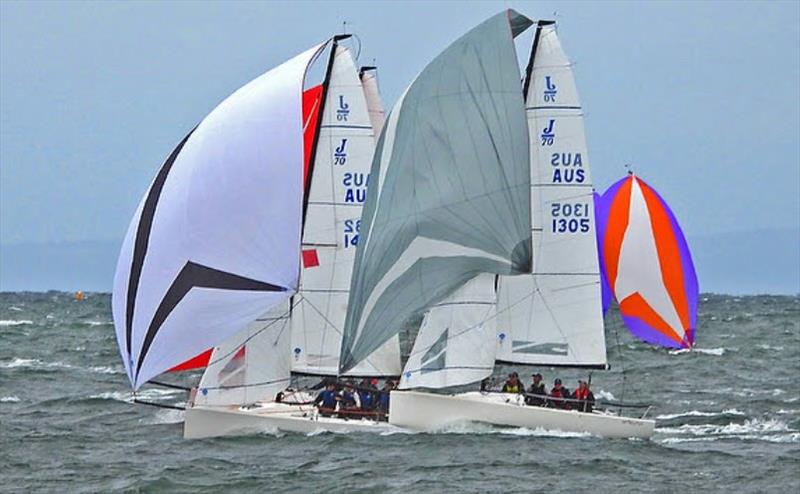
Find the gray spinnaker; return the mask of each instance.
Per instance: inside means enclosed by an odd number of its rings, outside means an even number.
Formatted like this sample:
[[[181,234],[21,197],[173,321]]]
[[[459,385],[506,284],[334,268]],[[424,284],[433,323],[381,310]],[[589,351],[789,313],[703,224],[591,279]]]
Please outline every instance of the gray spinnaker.
[[[423,70],[396,103],[383,130],[373,161],[367,199],[364,207],[340,361],[340,372],[346,372],[411,322],[420,319],[423,312],[480,273],[511,275],[531,272],[529,140],[518,65],[513,38],[532,24],[529,19],[509,9],[487,20],[450,45]]]

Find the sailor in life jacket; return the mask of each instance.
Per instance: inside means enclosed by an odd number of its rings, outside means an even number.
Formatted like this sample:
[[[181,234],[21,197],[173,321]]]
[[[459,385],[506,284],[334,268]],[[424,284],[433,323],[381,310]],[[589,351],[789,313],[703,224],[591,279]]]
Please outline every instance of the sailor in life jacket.
[[[578,411],[590,413],[592,412],[595,401],[594,395],[589,388],[588,381],[578,380],[579,385],[571,397],[575,400],[580,400],[572,404],[578,409]]]
[[[524,387],[520,381],[519,377],[517,372],[513,372],[509,374],[508,378],[504,384],[501,391],[504,393],[517,393],[521,394],[524,393]]]
[[[569,407],[568,402],[564,402],[564,398],[569,398],[570,396],[569,392],[566,388],[562,386],[562,382],[560,378],[556,378],[548,399],[548,406],[553,408],[568,409]]]

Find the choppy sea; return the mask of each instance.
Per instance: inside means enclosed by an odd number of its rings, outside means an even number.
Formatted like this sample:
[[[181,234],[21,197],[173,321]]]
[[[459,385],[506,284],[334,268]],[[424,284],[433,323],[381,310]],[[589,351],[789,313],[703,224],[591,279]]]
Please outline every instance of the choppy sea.
[[[75,301],[70,293],[0,293],[0,492],[414,492],[800,492],[800,297],[703,295],[695,350],[686,352],[657,349],[631,339],[612,310],[607,319],[610,371],[592,373],[593,390],[599,398],[652,403],[658,427],[652,440],[612,440],[540,430],[495,428],[483,425],[467,425],[435,434],[296,434],[275,432],[252,436],[190,441],[181,439],[182,412],[135,405],[121,366],[114,335],[108,294],[90,294],[84,302]],[[166,403],[182,404],[185,392],[150,387],[139,395]],[[568,382],[587,374],[574,371],[540,369],[549,383],[557,376]],[[191,384],[197,373],[172,378]]]

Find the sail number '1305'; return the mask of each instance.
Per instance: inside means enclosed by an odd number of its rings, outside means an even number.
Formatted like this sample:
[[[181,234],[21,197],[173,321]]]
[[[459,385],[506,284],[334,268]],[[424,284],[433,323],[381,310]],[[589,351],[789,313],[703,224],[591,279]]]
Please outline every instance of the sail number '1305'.
[[[560,234],[567,233],[589,233],[591,224],[590,212],[588,203],[577,202],[579,203],[551,203],[552,232]]]

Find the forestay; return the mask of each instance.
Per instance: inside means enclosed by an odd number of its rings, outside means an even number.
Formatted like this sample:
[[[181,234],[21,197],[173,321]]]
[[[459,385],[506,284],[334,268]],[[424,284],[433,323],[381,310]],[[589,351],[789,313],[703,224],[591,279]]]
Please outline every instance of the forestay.
[[[356,247],[359,237],[361,210],[366,197],[370,166],[375,146],[373,130],[364,89],[349,51],[345,47],[336,45],[324,102],[316,150],[311,169],[310,185],[302,245],[303,268],[300,277],[300,288],[291,313],[292,339],[292,370],[296,372],[337,376],[340,351]],[[350,375],[400,375],[399,337],[395,337],[378,349],[357,367],[351,370]]]
[[[491,375],[494,368],[496,349],[495,341],[496,335],[495,313],[496,309],[495,275],[481,274],[471,280],[444,300],[430,309],[425,315],[401,378],[400,389],[419,388],[442,388],[477,382]]]
[[[117,336],[123,362],[134,390],[160,373],[222,342],[292,295],[298,284],[302,195],[303,141],[301,114],[301,97],[304,73],[321,46],[317,46],[246,84],[214,109],[174,150],[159,172],[139,206],[125,238],[116,271],[112,306]]]
[[[209,363],[201,379],[195,398],[195,404],[220,406],[249,404],[261,401],[272,401],[277,393],[288,386],[290,378],[290,335],[288,303],[283,303],[274,308],[266,315],[253,322],[244,330],[231,337],[213,350]]]
[[[373,160],[370,187],[361,222],[361,233],[352,285],[340,365],[342,372],[348,371],[428,309],[479,273],[519,274],[530,270],[530,176],[524,104],[519,89],[519,72],[512,38],[531,24],[529,20],[509,10],[491,18],[464,35],[426,66],[397,102],[388,119]]]
[[[606,367],[606,356],[592,184],[584,133],[583,116],[570,63],[563,52],[552,21],[540,21],[535,34],[528,76],[525,83],[527,115],[530,135],[532,235],[533,241],[533,275],[501,279],[498,301],[498,360],[512,363],[597,367]]]
[[[620,312],[626,324],[633,334],[644,341],[672,348],[688,348],[692,346],[697,322],[698,282],[688,245],[675,217],[664,200],[648,184],[631,174],[613,185],[602,197],[603,209],[608,214],[602,246],[602,253],[609,283],[619,304]]]

